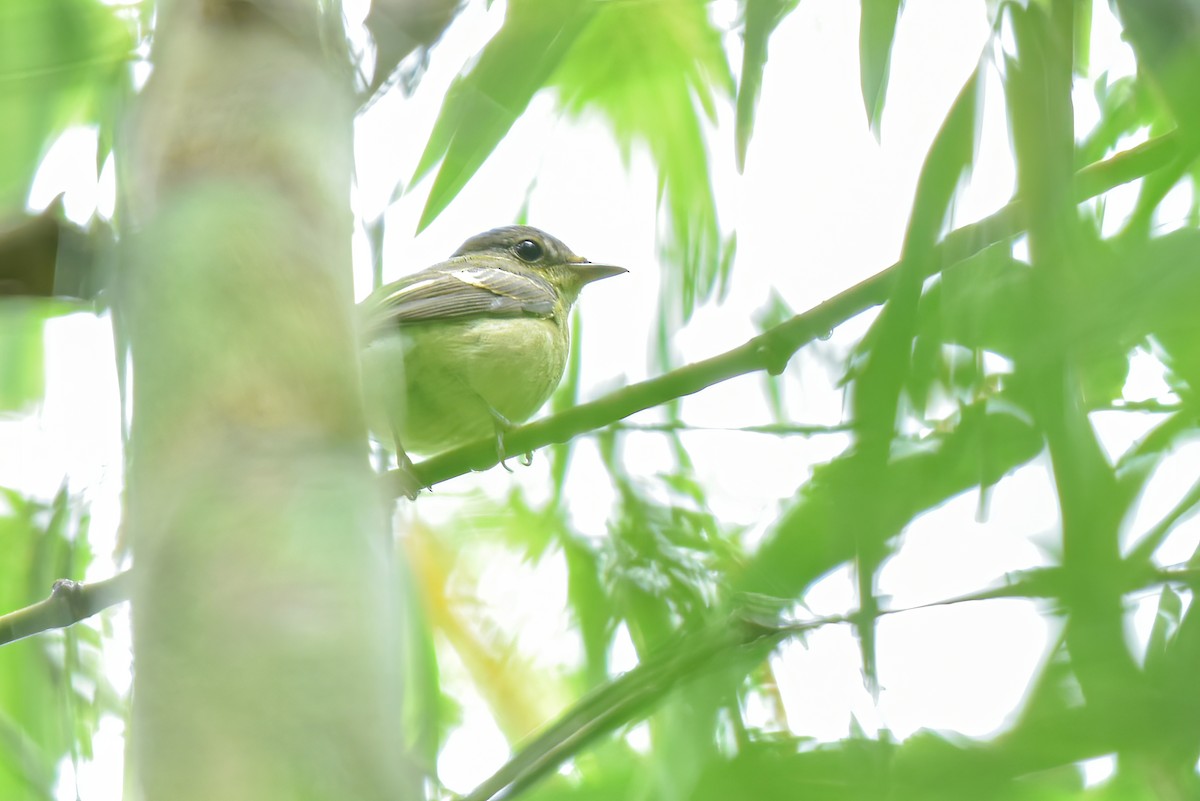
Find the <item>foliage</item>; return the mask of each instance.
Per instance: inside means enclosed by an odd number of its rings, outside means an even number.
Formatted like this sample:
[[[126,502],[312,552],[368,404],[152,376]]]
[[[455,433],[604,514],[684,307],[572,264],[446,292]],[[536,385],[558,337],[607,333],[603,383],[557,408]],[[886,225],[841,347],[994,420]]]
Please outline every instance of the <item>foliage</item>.
[[[509,433],[510,453],[556,442],[547,497],[516,489],[503,500],[469,496],[453,519],[437,526],[414,521],[401,541],[410,572],[409,602],[422,613],[408,634],[407,720],[421,765],[431,773],[461,710],[446,676],[449,664],[474,686],[516,753],[469,797],[592,798],[1052,799],[1187,798],[1200,796],[1200,644],[1192,601],[1195,564],[1161,565],[1160,545],[1200,504],[1200,482],[1143,532],[1130,523],[1157,469],[1200,426],[1200,237],[1198,208],[1200,10],[1180,0],[1118,0],[1113,3],[1138,60],[1138,72],[1091,86],[1101,114],[1092,130],[1076,130],[1072,99],[1087,72],[1092,0],[984,1],[993,35],[928,149],[898,264],[800,316],[776,295],[760,320],[764,334],[741,347],[580,406],[577,363],[551,417]],[[427,226],[455,200],[540,92],[552,93],[563,115],[604,119],[621,154],[648,153],[657,172],[663,277],[654,354],[663,369],[671,367],[669,341],[704,304],[718,303],[738,277],[734,233],[721,227],[712,176],[718,158],[746,167],[773,34],[802,5],[793,0],[740,0],[732,30],[721,30],[701,0],[626,2],[509,0],[503,26],[454,80],[412,178],[434,177],[419,225]],[[893,611],[878,589],[880,573],[916,520],[966,492],[986,494],[1015,470],[1035,462],[1049,466],[1059,518],[1045,545],[1051,564],[956,600],[1035,599],[1062,630],[1009,726],[989,739],[929,730],[903,740],[861,729],[834,743],[797,736],[779,708],[777,649],[825,626],[854,626],[867,687],[877,691],[879,621]],[[691,460],[678,399],[744,373],[770,374],[767,399],[779,435],[807,421],[791,418],[782,388],[797,352],[876,306],[882,307],[838,367],[847,392],[845,448],[802,480],[757,531],[721,520]],[[18,219],[38,162],[67,124],[97,123],[103,160],[136,44],[131,10],[88,0],[8,1],[0,14],[18,46],[0,52],[0,77],[19,91],[0,93],[2,210]],[[49,798],[60,760],[85,753],[100,714],[113,709],[93,659],[95,632],[78,627],[0,650],[0,798]],[[33,602],[54,577],[82,577],[86,524],[67,536],[68,497],[46,505],[7,492],[3,612]],[[511,631],[503,606],[480,613],[476,588],[487,567],[516,555],[508,571],[517,578],[557,564],[578,653],[552,665]],[[999,78],[1018,182],[1014,202],[982,222],[950,232],[958,191],[978,164],[977,125]],[[882,140],[893,43],[910,5],[897,0],[862,0],[859,56],[864,125]],[[603,539],[583,531],[563,490],[585,431],[593,434],[614,500]],[[840,568],[854,572],[858,607],[844,615],[806,620],[804,608],[816,583]],[[25,310],[0,307],[0,374],[41,358],[41,339],[27,335]],[[1170,399],[1149,409],[1123,396],[1131,361],[1148,352],[1165,365]],[[416,466],[433,483],[495,463],[491,443],[477,443]],[[1137,416],[1149,432],[1111,460],[1096,435],[1095,412]],[[1127,608],[1135,594],[1157,596],[1158,608],[1143,660],[1126,640]],[[1156,213],[1179,186],[1193,192],[1185,224],[1161,231]],[[1115,224],[1104,206],[1111,188],[1139,179],[1134,210]],[[1104,784],[1084,787],[1077,763],[1116,754],[1116,773]],[[669,466],[648,475],[635,455],[650,437],[669,454]],[[661,407],[668,422],[650,433],[620,422],[634,412]],[[714,128],[727,111],[734,115],[733,153],[713,151]],[[9,408],[27,405],[41,387],[29,389],[0,391]],[[633,668],[617,657],[628,644]]]

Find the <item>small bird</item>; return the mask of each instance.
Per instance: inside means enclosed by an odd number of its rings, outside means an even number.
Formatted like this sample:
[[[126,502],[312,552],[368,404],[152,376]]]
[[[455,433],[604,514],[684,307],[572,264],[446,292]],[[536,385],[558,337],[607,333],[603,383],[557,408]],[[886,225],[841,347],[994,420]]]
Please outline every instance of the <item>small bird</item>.
[[[378,438],[394,441],[400,466],[412,469],[406,452],[430,455],[494,433],[499,454],[504,460],[503,435],[506,429],[529,418],[547,401],[562,377],[569,350],[568,313],[584,284],[628,272],[624,268],[586,261],[553,236],[530,226],[505,226],[471,237],[443,262],[379,288],[359,305],[363,330],[363,381],[368,424]]]

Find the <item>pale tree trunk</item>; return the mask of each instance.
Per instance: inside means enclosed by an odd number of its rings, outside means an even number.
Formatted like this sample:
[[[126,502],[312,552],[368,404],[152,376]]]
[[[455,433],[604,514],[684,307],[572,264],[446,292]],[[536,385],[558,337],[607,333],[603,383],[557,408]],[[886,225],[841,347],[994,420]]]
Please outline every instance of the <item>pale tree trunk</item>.
[[[402,801],[414,788],[401,748],[397,598],[383,503],[369,470],[359,397],[350,272],[351,94],[339,24],[329,29],[316,0],[161,0],[155,36],[152,79],[139,100],[121,156],[127,174],[126,243],[119,308],[128,324],[134,370],[127,522],[134,555],[134,795],[151,801],[305,799]]]

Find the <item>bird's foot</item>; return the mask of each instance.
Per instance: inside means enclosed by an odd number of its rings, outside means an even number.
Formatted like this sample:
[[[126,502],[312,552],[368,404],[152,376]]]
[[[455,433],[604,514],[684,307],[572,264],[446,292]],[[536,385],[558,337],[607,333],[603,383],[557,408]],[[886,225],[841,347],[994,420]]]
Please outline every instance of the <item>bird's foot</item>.
[[[397,489],[410,501],[415,500],[422,489],[429,489],[418,476],[415,465],[407,454],[398,437],[393,431],[393,438],[397,463]]]
[[[496,450],[499,463],[507,472],[513,472],[506,462],[507,456],[504,440],[504,434],[514,426],[509,419],[501,413],[489,405],[489,411],[492,417],[496,442]]]

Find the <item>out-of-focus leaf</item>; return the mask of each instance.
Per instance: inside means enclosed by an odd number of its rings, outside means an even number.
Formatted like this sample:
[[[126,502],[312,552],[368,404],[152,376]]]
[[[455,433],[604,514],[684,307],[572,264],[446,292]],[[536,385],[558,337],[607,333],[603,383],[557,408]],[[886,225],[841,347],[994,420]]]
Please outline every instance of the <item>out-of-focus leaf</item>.
[[[1011,358],[1016,352],[1029,326],[1030,278],[1028,265],[1013,258],[1009,243],[1000,243],[943,270],[922,296],[919,311],[919,336],[941,342],[1000,353]]]
[[[417,229],[423,230],[458,194],[522,113],[536,92],[543,88],[564,57],[576,46],[577,40],[598,8],[595,0],[576,2],[547,2],[543,0],[513,0],[508,5],[505,22],[498,34],[487,44],[473,65],[453,82],[410,184],[415,183],[441,163]]]
[[[1153,127],[1160,112],[1153,95],[1146,91],[1144,81],[1134,76],[1126,76],[1110,81],[1107,73],[1096,80],[1093,94],[1100,107],[1100,116],[1093,130],[1089,132],[1077,148],[1076,168],[1080,169],[1089,164],[1097,162],[1113,151],[1121,139],[1130,135],[1141,127]]]
[[[627,156],[636,144],[647,148],[658,169],[660,205],[667,222],[660,239],[663,260],[668,269],[661,298],[679,307],[663,309],[686,321],[696,305],[720,286],[727,260],[718,225],[701,114],[711,120],[715,118],[715,95],[733,96],[733,82],[719,33],[710,20],[708,4],[699,0],[666,0],[648,3],[603,3],[553,79],[565,110],[575,116],[597,110],[610,122],[619,145]]]
[[[1077,0],[1073,3],[1075,18],[1074,23],[1073,68],[1074,74],[1082,77],[1087,76],[1089,71],[1093,8],[1091,2]]]
[[[743,52],[742,68],[737,93],[737,119],[735,139],[737,166],[740,173],[744,170],[747,151],[753,130],[757,105],[768,55],[768,42],[771,35],[782,20],[797,7],[799,0],[741,0]]]
[[[890,68],[890,57],[897,23],[904,6],[903,0],[861,0],[860,37],[860,76],[864,103],[870,127],[877,139],[880,134],[880,127]]]
[[[90,753],[90,740],[102,715],[116,711],[112,704],[116,696],[105,677],[94,639],[72,629],[29,638],[0,648],[0,738],[14,748],[0,748],[0,797],[7,799],[52,799],[57,769],[61,760]],[[58,578],[82,579],[90,558],[86,535],[88,515],[63,489],[50,504],[32,500],[5,488],[0,501],[0,549],[6,557],[0,561],[0,609],[15,610],[45,598]]]
[[[640,654],[646,654],[678,631],[704,624],[714,603],[722,596],[721,578],[726,574],[736,552],[714,517],[693,499],[675,496],[672,503],[664,503],[648,494],[646,488],[629,480],[619,480],[621,505],[611,524],[611,550],[604,578],[617,615],[627,623],[634,643]]]
[[[795,502],[783,513],[735,583],[735,590],[784,598],[797,598],[814,581],[855,556],[855,538],[836,524],[840,517],[834,505],[842,501],[875,507],[875,530],[857,532],[862,544],[880,548],[916,516],[975,486],[993,484],[1007,473],[1036,456],[1042,445],[1041,437],[1030,425],[1004,412],[988,412],[985,402],[963,409],[961,422],[950,432],[930,435],[908,453],[893,457],[883,478],[867,484],[854,455],[846,455],[816,469],[811,480],[801,488]]]
[[[577,308],[571,318],[570,347],[565,375],[551,399],[551,408],[553,412],[558,412],[578,404],[583,342],[582,316]],[[561,503],[572,450],[572,439],[565,442],[554,444],[550,450],[552,480],[555,503]]]
[[[478,566],[456,559],[456,553],[423,525],[411,525],[405,545],[414,574],[418,577],[423,611],[432,626],[454,649],[499,726],[511,742],[518,742],[554,714],[566,697],[567,689],[552,672],[535,665],[530,655],[518,649],[516,635],[482,612],[471,590],[478,582]],[[460,525],[452,527],[479,538],[480,526]],[[484,522],[483,518],[471,517],[471,523]]]
[[[1115,5],[1123,25],[1125,37],[1131,42],[1138,57],[1139,67],[1148,71],[1174,114],[1185,136],[1195,144],[1200,136],[1200,88],[1195,79],[1200,73],[1200,6],[1192,0],[1116,0]]]
[[[787,632],[784,626],[765,624],[734,612],[713,620],[696,631],[679,633],[644,656],[641,664],[581,699],[550,726],[525,744],[511,760],[464,798],[468,801],[487,801],[503,794],[507,797],[515,796],[566,761],[576,757],[598,737],[642,717],[665,699],[676,698],[679,690],[716,673],[744,675],[764,658]],[[712,729],[693,731],[667,731],[665,735],[691,738],[713,736]],[[693,782],[685,782],[680,795],[691,797]],[[661,790],[671,777],[661,775],[653,786]],[[698,771],[704,763],[688,766]],[[669,797],[676,794],[667,788]]]
[[[854,386],[852,401],[856,436],[855,457],[859,463],[855,469],[867,484],[882,484],[899,415],[901,392],[910,372],[912,343],[917,333],[920,294],[925,271],[934,258],[956,188],[969,172],[973,160],[981,105],[981,65],[968,78],[933,141],[920,174],[902,250],[900,269],[887,302],[864,341],[869,347],[866,363]],[[862,619],[859,635],[867,681],[874,686],[875,574],[882,560],[882,543],[869,536],[856,542],[855,565]],[[876,506],[854,503],[847,499],[836,504],[839,516],[835,527],[852,533],[879,531]]]
[[[1062,565],[1065,578],[1064,604],[1068,611],[1065,638],[1074,671],[1086,698],[1100,710],[1128,702],[1128,694],[1141,692],[1143,682],[1122,637],[1126,582],[1120,555],[1120,529],[1133,499],[1122,491],[1088,417],[1085,392],[1090,390],[1078,349],[1087,348],[1088,340],[1068,335],[1063,347],[1048,347],[1032,339],[1017,359],[1012,382],[1019,387],[1040,429],[1045,433],[1062,520]],[[1081,224],[1074,193],[1071,165],[1075,144],[1072,105],[1071,28],[1073,20],[1071,4],[1037,4],[1009,9],[1016,55],[1007,62],[1005,87],[1010,111],[1019,195],[1024,198],[1034,287],[1032,315],[1070,331],[1092,313],[1088,288],[1104,281],[1110,269],[1094,232]]]
[[[493,503],[482,501],[465,516],[464,525],[458,527],[459,531],[472,538],[483,536],[506,544],[521,554],[524,559],[535,562],[541,559],[550,547],[558,541],[566,529],[565,510],[555,507],[541,509],[531,506],[518,486],[514,488],[504,503]]]
[[[1160,593],[1158,607],[1146,648],[1145,669],[1152,673],[1163,668],[1162,663],[1166,655],[1168,643],[1178,631],[1182,614],[1182,603],[1178,594],[1169,586],[1165,586]]]
[[[1185,386],[1200,385],[1200,342],[1190,300],[1200,292],[1200,235],[1193,229],[1182,229],[1152,240],[1123,239],[1114,246],[1081,238],[1075,250],[1087,265],[1087,279],[1073,284],[1071,293],[1050,318],[1035,315],[1035,290],[1029,265],[1012,258],[1008,244],[999,244],[944,270],[921,297],[917,356],[923,357],[932,345],[950,344],[997,353],[1012,359],[1022,355],[1026,365],[1036,366],[1065,352],[1074,355],[1084,399],[1090,407],[1106,405],[1119,398],[1127,375],[1130,351],[1149,336],[1161,345],[1173,376]]]
[[[424,586],[422,581],[429,577],[418,573],[419,565],[412,564],[411,555],[419,545],[405,538],[400,541],[412,549],[397,548],[396,559],[399,591],[402,598],[401,617],[402,652],[405,662],[400,677],[404,684],[402,719],[407,753],[418,762],[421,774],[429,778],[437,777],[437,758],[446,731],[457,715],[446,710],[446,695],[442,691],[439,667],[427,601],[437,589]]]
[[[818,745],[784,736],[777,741],[752,741],[731,758],[713,761],[707,768],[694,798],[698,801],[716,801],[735,798],[754,799],[758,801],[782,801],[799,798],[818,798],[824,801],[855,801],[859,799],[888,797],[887,771],[895,746],[884,742],[853,739],[833,744]]]
[[[1200,614],[1194,600],[1184,612],[1179,599],[1170,588],[1164,588],[1147,651],[1145,667],[1149,686],[1157,690],[1161,730],[1160,737],[1163,762],[1190,774],[1192,786],[1200,784],[1194,772],[1195,755],[1200,739],[1200,691],[1195,680],[1195,667],[1200,661]]]
[[[981,98],[980,71],[978,67],[969,77],[937,134],[923,165],[904,242],[900,271],[888,301],[863,342],[869,349],[866,365],[856,384],[854,398],[855,423],[861,438],[879,453],[884,452],[895,428],[899,392],[908,372],[912,338],[918,333],[918,314],[923,274],[934,255],[953,196],[961,180],[969,171],[973,157]]]
[[[568,598],[583,644],[585,685],[590,689],[597,686],[608,678],[608,655],[615,624],[611,601],[603,585],[600,555],[588,541],[568,534],[561,541],[567,568]]]
[[[56,138],[68,125],[96,123],[102,116],[116,113],[112,105],[101,102],[107,89],[129,82],[128,62],[134,45],[129,23],[120,6],[92,0],[40,0],[36,2],[0,2],[0,29],[6,33],[0,52],[0,134],[0,210],[21,209],[39,161]]]
[[[27,407],[41,398],[44,391],[44,351],[43,330],[46,316],[44,312],[45,304],[36,304],[20,301],[8,301],[0,304],[0,410],[17,411]]]
[[[406,93],[411,93],[427,67],[429,49],[441,36],[461,9],[464,0],[372,0],[371,7],[364,23],[375,43],[376,53],[374,72],[366,91],[367,96],[372,95],[384,85],[398,68],[402,61],[415,51],[419,53],[418,61],[400,75],[400,84]]]

